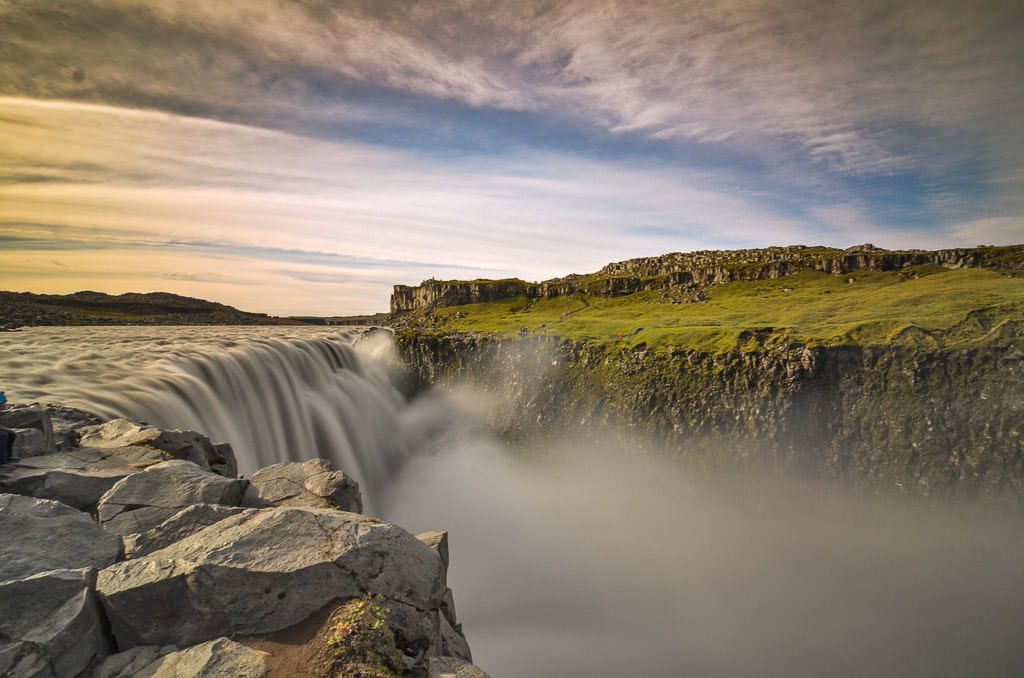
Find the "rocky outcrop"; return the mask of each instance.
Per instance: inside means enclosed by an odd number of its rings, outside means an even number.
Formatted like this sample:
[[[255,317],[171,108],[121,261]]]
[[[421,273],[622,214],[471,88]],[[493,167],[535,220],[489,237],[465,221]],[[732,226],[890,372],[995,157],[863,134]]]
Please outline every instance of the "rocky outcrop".
[[[705,288],[732,282],[776,279],[806,270],[815,270],[840,275],[859,270],[888,271],[932,264],[949,268],[990,268],[1013,274],[1024,272],[1024,245],[952,249],[933,251],[920,250],[890,251],[866,244],[842,250],[833,248],[796,246],[724,251],[702,251],[633,259],[610,264],[593,274],[567,276],[538,283],[528,283],[521,280],[427,281],[418,286],[395,285],[391,300],[391,312],[397,316],[414,311],[430,311],[436,308],[507,299],[515,297],[548,298],[579,293],[602,297],[615,297],[643,291],[659,291],[679,302],[703,300]]]
[[[303,506],[317,508],[333,508],[356,513],[362,513],[362,502],[358,483],[340,471],[334,470],[328,460],[314,459],[304,462],[289,462],[272,465],[259,470],[251,476],[242,503],[248,507],[287,506]]]
[[[135,560],[119,563],[100,572],[98,587],[119,648],[174,643],[194,644],[225,634],[265,634],[298,624],[331,602],[376,593],[384,597],[392,611],[393,628],[402,636],[405,645],[430,656],[440,655],[452,641],[443,637],[439,610],[446,589],[445,570],[439,554],[399,527],[337,509],[283,508],[249,509],[161,550]]]
[[[121,538],[103,530],[85,513],[55,501],[0,493],[0,542],[3,546],[3,556],[0,560],[0,581],[26,577],[50,570],[91,568],[103,568],[121,560],[123,550]]]
[[[391,312],[398,313],[418,309],[433,308],[491,301],[519,296],[536,296],[537,286],[515,279],[500,280],[450,281],[427,280],[418,286],[395,285],[391,300]]]
[[[917,349],[912,346],[855,347],[807,347],[752,335],[743,347],[720,354],[678,350],[647,351],[640,347],[564,342],[557,345],[530,339],[504,340],[472,335],[431,336],[408,333],[396,337],[413,388],[466,380],[501,403],[491,411],[494,426],[511,438],[569,431],[578,439],[592,435],[604,444],[615,444],[616,431],[625,431],[630,445],[670,451],[698,469],[771,468],[794,474],[828,478],[876,492],[1023,499],[1024,490],[1024,356],[1019,339],[971,348]]]
[[[109,649],[109,642],[95,594],[96,569],[53,570],[14,580],[0,581],[0,675],[21,677],[72,678],[81,674],[95,658],[105,655]]]
[[[0,565],[0,675],[53,677],[74,676],[264,676],[269,670],[265,654],[229,639],[281,634],[320,618],[332,607],[373,594],[386,605],[388,622],[411,675],[426,675],[430,658],[471,661],[470,649],[455,616],[453,595],[447,584],[447,534],[434,532],[421,540],[393,525],[346,510],[362,507],[358,484],[323,460],[282,464],[257,472],[250,481],[218,474],[231,466],[210,455],[215,446],[195,432],[163,430],[121,420],[100,424],[80,420],[71,439],[86,446],[15,461],[0,470],[0,482],[11,494],[0,494],[0,537],[5,549]],[[79,508],[37,496],[49,493],[65,499]],[[253,508],[239,506],[244,494]]]

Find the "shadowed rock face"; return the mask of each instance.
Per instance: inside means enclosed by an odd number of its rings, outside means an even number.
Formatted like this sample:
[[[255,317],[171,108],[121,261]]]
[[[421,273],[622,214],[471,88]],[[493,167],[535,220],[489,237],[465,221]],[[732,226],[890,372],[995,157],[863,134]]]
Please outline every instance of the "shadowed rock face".
[[[95,657],[104,655],[110,648],[94,593],[96,571],[92,568],[52,570],[24,578],[0,582],[0,637],[6,642],[0,643],[0,675],[73,677],[79,675]]]

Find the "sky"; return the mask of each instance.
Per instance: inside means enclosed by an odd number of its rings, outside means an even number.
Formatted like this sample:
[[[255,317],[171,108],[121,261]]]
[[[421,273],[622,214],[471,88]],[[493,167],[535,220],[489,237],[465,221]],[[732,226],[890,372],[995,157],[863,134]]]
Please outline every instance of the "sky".
[[[683,1],[267,0],[0,0],[0,289],[51,293],[169,291],[278,315],[340,315],[387,311],[391,286],[435,278],[519,277],[530,281],[596,270],[608,262],[669,252],[795,244],[935,248],[1024,242],[1024,1],[874,0]]]

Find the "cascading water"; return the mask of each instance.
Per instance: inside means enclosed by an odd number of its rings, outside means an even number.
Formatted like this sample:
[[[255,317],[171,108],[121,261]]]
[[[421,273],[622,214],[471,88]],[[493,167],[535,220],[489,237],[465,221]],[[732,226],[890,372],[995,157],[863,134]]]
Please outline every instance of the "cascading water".
[[[488,432],[478,409],[492,405],[472,390],[434,393],[407,404],[389,381],[388,341],[358,341],[359,332],[303,328],[147,328],[37,328],[0,335],[0,384],[14,400],[52,400],[109,416],[124,415],[171,427],[191,427],[233,444],[245,472],[275,461],[326,456],[361,482],[370,511],[412,530],[449,529],[452,557],[448,580],[477,662],[497,678],[524,676],[759,676],[766,675],[895,676],[1024,675],[1024,652],[1017,637],[1024,623],[1024,547],[1019,516],[940,506],[910,506],[877,498],[852,497],[834,488],[759,478],[692,479],[672,460],[632,455],[629,449],[603,450],[568,431],[562,440],[546,439],[543,449],[510,448]]]
[[[233,445],[243,475],[277,462],[325,457],[360,482],[369,503],[401,464],[407,452],[397,423],[405,400],[394,387],[386,358],[390,339],[359,330],[270,332],[256,328],[141,328],[137,330],[90,328],[87,332],[70,328],[39,329],[0,338],[0,356],[7,372],[4,378],[10,397],[23,400],[51,400],[109,417],[126,417],[169,428],[190,428]],[[107,340],[121,342],[115,353],[132,353],[124,362],[110,355]],[[30,335],[45,355],[37,355],[17,340]],[[53,346],[60,346],[60,357],[53,361]]]

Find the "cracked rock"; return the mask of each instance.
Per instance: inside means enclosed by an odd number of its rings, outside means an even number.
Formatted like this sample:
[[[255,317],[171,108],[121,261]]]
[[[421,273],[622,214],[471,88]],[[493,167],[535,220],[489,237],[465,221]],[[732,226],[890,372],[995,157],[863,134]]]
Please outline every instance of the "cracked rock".
[[[27,458],[0,468],[0,491],[59,501],[80,510],[94,512],[99,498],[121,479],[165,460],[160,451],[139,446],[97,449],[85,448]]]
[[[119,481],[101,497],[97,507],[98,520],[104,529],[124,535],[150,530],[188,506],[203,503],[236,506],[241,502],[242,480],[226,478],[201,468],[192,462],[181,460],[172,460],[155,465]]]
[[[340,510],[280,507],[244,510],[163,549],[134,560],[118,563],[100,571],[97,587],[120,649],[144,645],[193,644],[223,636],[271,633],[299,624],[331,603],[376,592],[385,598],[385,605],[405,612],[389,618],[407,648],[426,656],[441,655],[442,643],[451,648],[459,644],[450,636],[442,639],[438,619],[445,594],[444,567],[439,554],[397,526]]]

